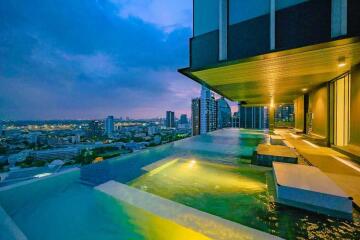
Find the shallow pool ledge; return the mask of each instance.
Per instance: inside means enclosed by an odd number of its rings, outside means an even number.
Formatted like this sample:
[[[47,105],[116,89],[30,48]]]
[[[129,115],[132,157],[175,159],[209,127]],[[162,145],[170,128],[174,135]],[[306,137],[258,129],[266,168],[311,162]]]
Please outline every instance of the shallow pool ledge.
[[[282,239],[280,238],[269,234],[216,216],[195,209],[164,198],[133,188],[115,181],[109,181],[94,188],[117,199],[137,207],[174,222],[178,224],[193,230],[213,239],[223,240],[234,239],[232,240],[243,239]]]

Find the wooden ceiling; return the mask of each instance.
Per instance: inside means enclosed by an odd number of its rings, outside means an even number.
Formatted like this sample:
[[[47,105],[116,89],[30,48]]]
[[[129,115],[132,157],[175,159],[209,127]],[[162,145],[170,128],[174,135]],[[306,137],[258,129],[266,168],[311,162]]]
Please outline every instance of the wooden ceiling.
[[[269,104],[270,102],[279,103],[290,103],[298,96],[303,95],[305,89],[310,90],[325,82],[329,81],[346,72],[353,66],[360,63],[360,42],[358,38],[349,38],[316,45],[266,54],[233,62],[229,62],[206,69],[193,71],[186,68],[187,74],[183,70],[179,71],[199,82],[205,84],[213,90],[233,101],[246,101],[249,105]],[[345,58],[345,66],[339,67],[340,60]]]

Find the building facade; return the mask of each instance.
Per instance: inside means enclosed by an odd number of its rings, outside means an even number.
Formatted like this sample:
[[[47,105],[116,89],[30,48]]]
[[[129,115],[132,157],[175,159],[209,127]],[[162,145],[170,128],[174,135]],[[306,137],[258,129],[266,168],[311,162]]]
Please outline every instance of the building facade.
[[[269,117],[268,128],[275,128],[276,105],[294,104],[295,129],[322,140],[329,146],[344,147],[351,145],[360,146],[360,112],[357,108],[360,104],[360,5],[358,0],[260,0],[194,0],[194,17],[193,36],[190,40],[190,67],[178,70],[183,74],[207,87],[230,100],[243,102],[248,106],[266,106]]]
[[[91,137],[94,137],[102,135],[101,125],[100,121],[94,120],[89,122],[87,131],[87,135]]]
[[[203,86],[202,87],[201,91],[200,106],[200,134],[205,134],[205,133],[213,131],[217,129],[217,121],[216,108],[216,104],[214,96],[209,89]]]
[[[105,135],[109,136],[107,137],[112,137],[114,132],[114,117],[112,116],[108,116],[105,121]]]
[[[167,111],[166,113],[166,117],[165,124],[167,128],[175,128],[175,113],[171,111]]]
[[[227,128],[232,126],[232,122],[231,109],[224,97],[220,97],[222,98],[216,100],[216,106],[217,124],[217,129]]]
[[[265,107],[257,106],[244,106],[240,103],[238,103],[238,110],[235,114],[234,112],[233,120],[232,125],[233,123],[233,127],[238,128],[259,129],[263,129],[267,126],[265,125],[267,116],[266,115]]]
[[[195,136],[200,134],[200,98],[194,98],[196,99],[192,99],[191,109],[192,117],[191,115],[192,125],[192,135]]]

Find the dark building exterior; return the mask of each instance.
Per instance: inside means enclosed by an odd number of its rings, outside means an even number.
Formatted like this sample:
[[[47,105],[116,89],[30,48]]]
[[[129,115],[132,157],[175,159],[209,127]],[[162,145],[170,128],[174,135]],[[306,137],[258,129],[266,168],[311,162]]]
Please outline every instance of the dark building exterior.
[[[217,121],[216,126],[217,124],[217,129],[227,128],[232,126],[232,122],[231,109],[224,97],[220,97],[222,98],[216,100],[216,117]]]
[[[200,133],[200,98],[194,98],[196,99],[192,99],[192,103],[191,107],[192,113],[192,132],[193,136],[199,135]]]
[[[87,133],[89,137],[94,137],[101,136],[103,132],[101,125],[101,122],[96,120],[92,120],[94,121],[90,121],[88,127]]]
[[[266,127],[265,124],[266,114],[265,109],[264,107],[254,106],[248,106],[250,107],[243,106],[240,102],[238,105],[238,112],[234,113],[233,122],[233,127],[239,128],[258,129],[263,129]]]
[[[166,117],[165,124],[167,128],[175,128],[175,113],[171,111],[167,111],[166,113]]]
[[[180,117],[179,124],[188,124],[188,119],[186,114],[182,114]]]
[[[275,114],[275,126],[278,127],[294,127],[294,105],[292,104],[287,104],[283,105],[278,105],[280,106],[276,107]]]

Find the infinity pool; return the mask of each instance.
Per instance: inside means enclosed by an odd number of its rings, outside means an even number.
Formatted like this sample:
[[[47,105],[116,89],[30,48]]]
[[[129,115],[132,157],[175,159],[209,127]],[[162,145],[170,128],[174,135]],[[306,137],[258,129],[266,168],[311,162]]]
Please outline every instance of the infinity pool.
[[[271,169],[251,166],[250,165],[230,166],[202,161],[193,157],[179,159],[161,170],[155,169],[128,184],[134,187],[215,215],[266,232],[288,239],[360,239],[360,215],[355,211],[353,221],[340,220],[288,207],[276,205],[274,201],[274,188],[273,177]]]
[[[344,221],[275,204],[271,170],[266,168],[252,167],[248,164],[256,146],[265,140],[263,131],[240,131],[236,129],[227,129],[161,146],[107,161],[57,176],[0,190],[0,205],[29,240],[92,239],[110,240],[121,239],[208,239],[204,235],[131,205],[114,199],[103,193],[96,191],[93,187],[111,179],[157,195],[253,228],[289,239],[330,239],[337,238],[360,239],[359,213],[354,212],[354,221]],[[164,159],[168,161],[177,160],[148,172],[143,167]],[[1,230],[0,221],[0,240],[10,239]]]
[[[162,240],[175,239],[182,239],[181,236],[188,236],[192,239],[204,240],[209,239],[200,234],[142,210],[116,200],[89,187],[77,182],[79,175],[79,171],[71,173],[67,173],[62,176],[43,181],[36,182],[28,185],[15,188],[0,193],[1,204],[8,214],[29,239],[40,240],[61,240],[68,239],[87,240],[92,239],[97,240],[134,239],[158,239]],[[0,235],[0,240],[11,239]]]

